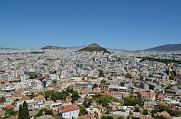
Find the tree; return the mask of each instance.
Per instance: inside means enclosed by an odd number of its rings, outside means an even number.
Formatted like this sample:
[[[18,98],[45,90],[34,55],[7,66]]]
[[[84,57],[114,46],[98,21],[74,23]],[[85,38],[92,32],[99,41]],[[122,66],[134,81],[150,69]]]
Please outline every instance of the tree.
[[[87,111],[85,107],[86,106],[79,106],[80,111],[79,115],[82,116],[80,115],[85,115],[89,113]]]
[[[7,101],[6,100],[6,99],[3,95],[1,98],[0,96],[0,101],[3,102]]]
[[[18,119],[23,119],[23,115],[24,111],[22,105],[21,106],[20,104],[19,109]]]
[[[69,86],[68,88],[67,86],[66,92],[71,93],[73,92],[73,88]]]
[[[57,80],[52,80],[52,83],[55,84],[57,83]]]
[[[52,100],[56,101],[57,100],[65,100],[67,96],[66,95],[64,92],[57,92],[59,91],[55,92],[54,93],[52,96]]]
[[[106,84],[106,80],[101,80],[101,83],[99,83],[105,85]]]
[[[168,112],[171,116],[176,116],[177,117],[181,116],[181,112],[176,110],[169,109]]]
[[[72,96],[72,101],[71,102],[73,103],[80,98],[78,91],[74,91],[73,90],[72,94],[71,98]]]
[[[148,115],[148,110],[146,109],[143,110],[143,115]]]
[[[98,84],[94,84],[92,88],[92,91],[93,89],[98,87]]]
[[[91,99],[87,98],[86,97],[83,103],[83,105],[87,108],[91,105],[92,101]]]
[[[125,84],[125,82],[120,82],[120,86],[124,86]]]
[[[165,89],[165,90],[170,89],[171,89],[172,85],[168,85]]]
[[[149,90],[154,90],[155,86],[150,84],[149,85]]]
[[[131,74],[127,73],[125,76],[125,78],[131,79],[131,77],[132,79]]]
[[[23,106],[20,106],[19,113],[19,119],[30,119],[30,117],[27,103],[25,102],[27,101],[24,101]]]
[[[98,95],[93,96],[93,100],[98,104],[100,104],[104,107],[106,107],[111,103],[115,102],[120,103],[122,103],[121,100],[120,100],[116,98],[111,96],[103,95],[98,94]]]
[[[152,109],[151,114],[153,118],[154,116],[157,112],[157,110],[153,110]]]
[[[24,113],[24,117],[27,119],[30,119],[29,110],[28,111],[28,106],[26,102],[27,101],[24,101],[23,106]]]
[[[15,116],[17,112],[15,110],[11,109],[5,109],[5,117]]]
[[[101,119],[113,119],[113,117],[111,116],[102,116]]]
[[[124,105],[129,106],[135,106],[137,103],[139,106],[143,106],[143,101],[137,98],[133,97],[125,97],[124,100]]]
[[[54,94],[54,91],[48,90],[49,91],[45,91],[44,94],[46,101],[48,98],[52,98]]]

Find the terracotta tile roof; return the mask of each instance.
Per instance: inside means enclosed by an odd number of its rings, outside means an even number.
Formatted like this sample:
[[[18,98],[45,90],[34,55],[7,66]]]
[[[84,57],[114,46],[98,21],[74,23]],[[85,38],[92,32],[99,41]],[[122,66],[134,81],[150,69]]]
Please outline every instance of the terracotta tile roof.
[[[86,88],[83,89],[82,90],[81,88],[80,93],[84,94],[88,94],[88,89]]]
[[[168,112],[164,111],[163,112],[157,113],[160,117],[169,118],[170,116],[170,114]]]
[[[120,92],[114,91],[110,91],[112,92],[108,92],[108,95],[113,96],[122,96],[124,95]]]
[[[59,109],[59,112],[62,113],[71,111],[78,110],[78,107],[75,105],[63,105],[65,106],[61,106]]]
[[[14,106],[11,104],[9,104],[4,107],[7,109],[14,109]]]
[[[143,90],[139,90],[138,94],[139,92],[139,96],[140,95],[143,97],[147,98],[151,98],[156,96],[156,93],[152,90],[147,91]]]
[[[85,115],[79,116],[79,119],[91,119],[95,118],[93,114],[89,114]]]
[[[44,96],[40,95],[39,94],[36,98],[37,101],[45,101],[45,100]]]

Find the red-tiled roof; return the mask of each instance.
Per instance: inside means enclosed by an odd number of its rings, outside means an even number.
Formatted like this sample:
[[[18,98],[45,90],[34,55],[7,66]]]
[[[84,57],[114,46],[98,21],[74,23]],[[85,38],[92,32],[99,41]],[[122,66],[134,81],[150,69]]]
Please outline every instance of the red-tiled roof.
[[[44,96],[40,95],[39,94],[36,98],[37,101],[45,101],[45,100]]]
[[[61,106],[59,109],[59,112],[62,113],[71,111],[78,110],[78,107],[75,105],[63,105],[65,106]]]
[[[14,106],[11,104],[9,104],[4,107],[7,109],[14,109]]]
[[[153,91],[152,90],[148,91],[143,90],[139,90],[139,95],[141,95],[143,97],[147,98],[151,98],[156,96],[156,93]]]
[[[79,116],[80,119],[93,119],[94,117],[94,115],[92,114],[89,114],[85,115]]]

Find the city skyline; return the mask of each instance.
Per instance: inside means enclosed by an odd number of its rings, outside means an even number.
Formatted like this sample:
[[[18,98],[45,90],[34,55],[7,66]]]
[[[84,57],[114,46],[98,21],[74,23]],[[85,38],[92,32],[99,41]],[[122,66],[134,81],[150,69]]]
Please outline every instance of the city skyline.
[[[0,13],[1,17],[0,22],[0,43],[1,41],[0,47],[13,48],[39,48],[48,45],[52,45],[64,47],[70,47],[86,45],[95,42],[106,48],[110,48],[130,50],[141,50],[167,44],[175,44],[180,43],[181,31],[181,15],[180,17],[181,10],[180,6],[181,2],[177,0],[173,2],[169,0],[160,0],[146,1],[142,0],[134,1],[120,1],[116,0],[113,2],[109,0],[91,1],[85,1],[81,0],[75,1],[57,1],[51,2],[47,0],[41,1],[25,1],[19,0],[15,1],[0,1]]]

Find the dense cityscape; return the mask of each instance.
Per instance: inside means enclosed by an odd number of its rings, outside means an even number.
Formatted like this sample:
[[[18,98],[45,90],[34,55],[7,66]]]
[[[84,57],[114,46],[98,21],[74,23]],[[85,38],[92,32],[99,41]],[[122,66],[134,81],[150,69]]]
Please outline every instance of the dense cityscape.
[[[0,0],[0,119],[181,119],[181,0]]]
[[[84,48],[63,48],[52,46],[48,46],[43,48],[26,50],[10,49],[0,49],[0,118],[5,119],[71,119],[75,118],[82,119],[180,119],[181,117],[181,52],[177,51],[168,51],[164,52],[156,51],[136,51],[116,50],[108,49],[101,47],[98,44],[94,43]]]

